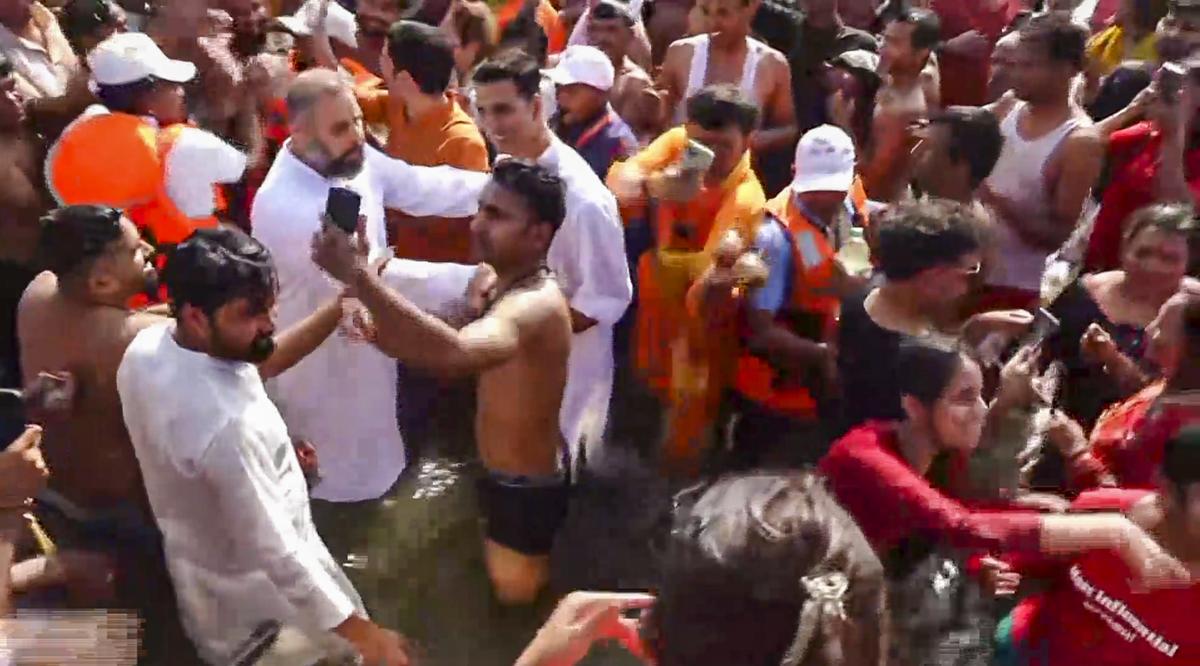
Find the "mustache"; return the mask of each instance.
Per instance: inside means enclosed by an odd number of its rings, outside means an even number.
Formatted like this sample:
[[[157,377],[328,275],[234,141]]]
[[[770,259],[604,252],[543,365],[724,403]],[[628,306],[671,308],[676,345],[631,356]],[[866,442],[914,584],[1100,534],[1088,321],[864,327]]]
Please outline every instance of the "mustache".
[[[273,333],[260,333],[253,339],[248,349],[249,360],[255,363],[260,363],[268,359],[274,352],[276,348],[276,344]]]

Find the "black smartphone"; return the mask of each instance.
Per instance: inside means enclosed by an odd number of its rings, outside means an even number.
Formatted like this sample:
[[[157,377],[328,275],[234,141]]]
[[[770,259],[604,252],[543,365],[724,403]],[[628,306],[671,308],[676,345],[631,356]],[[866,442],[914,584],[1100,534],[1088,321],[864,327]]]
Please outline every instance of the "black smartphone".
[[[1044,343],[1046,339],[1057,333],[1061,325],[1060,320],[1044,308],[1039,308],[1034,314],[1034,320],[1031,325],[1028,333],[1020,346],[1039,346]]]
[[[0,389],[0,451],[5,448],[23,434],[26,428],[26,415],[22,392],[14,389]]]
[[[361,200],[360,194],[346,188],[334,187],[329,190],[327,199],[326,214],[330,222],[348,234],[353,234],[357,231]]]
[[[1169,104],[1177,103],[1187,72],[1179,63],[1167,62],[1160,67],[1156,75],[1156,84],[1157,90],[1162,99]]]

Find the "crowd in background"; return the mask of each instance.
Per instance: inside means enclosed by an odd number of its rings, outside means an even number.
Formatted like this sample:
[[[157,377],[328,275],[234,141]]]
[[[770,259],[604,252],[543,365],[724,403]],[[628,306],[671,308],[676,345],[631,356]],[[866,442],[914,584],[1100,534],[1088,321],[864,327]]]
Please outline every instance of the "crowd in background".
[[[394,600],[353,564],[382,541],[415,539],[391,513],[423,455],[465,437],[481,534],[480,562],[498,607],[532,608],[541,626],[523,652],[496,658],[525,666],[577,663],[599,642],[616,641],[637,658],[672,665],[1200,664],[1200,331],[1196,210],[1200,170],[1200,0],[0,0],[0,420],[0,600],[0,610],[17,619],[28,609],[107,609],[108,654],[65,657],[54,629],[0,623],[0,660],[15,663],[421,663],[412,628],[373,620]],[[631,455],[674,495],[654,500],[669,518],[642,535],[656,545],[650,581],[636,592],[571,591],[553,576],[569,519],[588,495],[580,489]],[[266,626],[265,655],[239,657]]]

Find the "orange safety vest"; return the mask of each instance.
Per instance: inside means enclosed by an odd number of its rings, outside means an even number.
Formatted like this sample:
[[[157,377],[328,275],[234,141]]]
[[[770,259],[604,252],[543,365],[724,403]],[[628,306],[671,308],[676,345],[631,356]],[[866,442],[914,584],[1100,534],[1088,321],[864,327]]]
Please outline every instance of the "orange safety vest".
[[[215,227],[219,223],[215,216],[190,218],[177,208],[166,191],[166,157],[187,125],[179,124],[161,129],[137,116],[123,113],[107,113],[81,119],[66,129],[47,157],[47,180],[53,195],[63,205],[96,204],[122,209],[156,247],[178,244],[187,238],[195,229]],[[218,189],[218,203],[222,200]]]
[[[789,245],[792,274],[784,304],[776,314],[776,321],[801,337],[826,342],[834,339],[840,308],[840,280],[844,273],[836,257],[836,249],[825,231],[807,218],[796,204],[789,187],[769,203],[765,224],[775,224],[781,227]],[[734,387],[737,392],[775,412],[798,418],[816,418],[818,405],[809,389],[796,379],[784,377],[764,359],[752,353],[743,339],[734,378]],[[860,219],[865,219],[865,203],[852,190],[851,203]]]

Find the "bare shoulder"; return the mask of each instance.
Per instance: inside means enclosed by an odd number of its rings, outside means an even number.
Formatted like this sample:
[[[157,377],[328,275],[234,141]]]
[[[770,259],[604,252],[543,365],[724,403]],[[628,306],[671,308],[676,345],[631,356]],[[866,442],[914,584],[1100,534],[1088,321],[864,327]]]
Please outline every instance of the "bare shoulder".
[[[533,332],[545,326],[549,326],[561,319],[569,320],[569,311],[566,299],[556,281],[552,279],[545,279],[539,284],[507,294],[498,301],[492,311],[491,315],[508,321],[518,326],[520,330]]]
[[[674,72],[689,62],[693,52],[694,44],[690,38],[682,38],[673,42],[669,45],[664,57],[662,68],[664,72]]]
[[[1085,157],[1091,157],[1098,160],[1102,157],[1105,147],[1105,143],[1096,127],[1090,124],[1085,125],[1081,124],[1069,133],[1063,144],[1064,153],[1070,153],[1072,161]]]
[[[18,310],[22,311],[37,307],[55,293],[57,289],[57,277],[49,271],[43,271],[34,278],[27,286],[23,292],[18,305]]]

